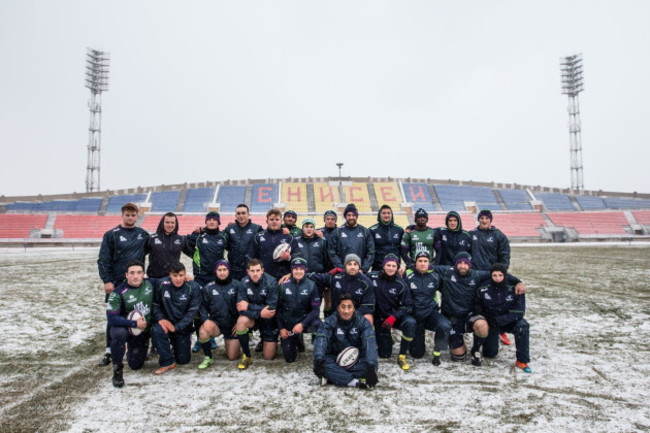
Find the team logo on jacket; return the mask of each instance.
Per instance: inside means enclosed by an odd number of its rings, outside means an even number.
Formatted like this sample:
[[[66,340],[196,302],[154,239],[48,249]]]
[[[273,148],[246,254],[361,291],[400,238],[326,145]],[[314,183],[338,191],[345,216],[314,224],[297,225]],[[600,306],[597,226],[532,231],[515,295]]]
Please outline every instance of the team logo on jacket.
[[[359,238],[363,238],[364,237],[363,233],[358,233],[357,237]]]
[[[135,302],[136,300],[136,298],[131,294],[130,296],[129,294],[129,298],[125,301],[130,303],[132,302]]]
[[[215,289],[213,289],[212,294],[213,295],[219,295],[219,292]]]
[[[513,296],[512,295],[508,295],[506,298],[506,302],[507,301],[509,302],[513,300]]]
[[[337,327],[337,332],[336,330],[337,335],[345,335],[344,331],[342,329],[338,328]]]
[[[431,282],[429,283],[428,283],[427,287],[430,288],[434,288],[434,284],[435,283]]]
[[[144,291],[144,294],[147,295],[150,293],[151,293],[152,289],[151,287],[146,287]]]
[[[187,300],[187,296],[185,294],[181,294],[183,295],[178,299],[182,301],[183,301]]]
[[[181,243],[180,239],[176,239],[174,242],[175,245],[180,245]]]
[[[363,290],[361,289],[357,289],[355,292],[355,294],[360,295],[362,295],[363,294]]]
[[[261,290],[260,293],[261,296],[266,296],[266,294],[267,294],[265,289],[263,290]]]
[[[491,296],[487,293],[484,294],[484,299],[487,300],[491,300]]]
[[[291,295],[292,293],[292,291],[288,288],[285,289],[285,294],[287,295]]]
[[[319,247],[319,243],[317,242],[315,242],[313,246],[315,247]]]
[[[298,246],[299,248],[303,248],[303,244],[299,242],[298,241]]]
[[[346,238],[348,237],[346,233],[342,232],[341,235],[342,238]]]
[[[260,236],[259,241],[261,242],[265,242],[266,240],[264,236]]]
[[[459,245],[464,246],[465,244],[465,240],[461,240],[460,242],[459,240]]]
[[[351,336],[353,334],[358,334],[358,331],[356,327],[354,329],[353,327],[350,331]]]
[[[426,238],[427,239],[433,239],[433,235],[432,234],[428,234]]]
[[[378,287],[376,280],[373,280],[373,285],[374,287]]]
[[[247,291],[247,295],[252,296],[254,295],[254,291],[253,293],[252,289],[248,288]]]
[[[476,235],[473,235],[472,241],[473,240],[477,241],[478,239]]]
[[[300,295],[307,296],[308,294],[307,290],[305,289],[301,291],[300,294]]]
[[[246,234],[252,234],[252,230],[251,229],[247,229],[246,232]]]
[[[378,233],[376,233],[375,236],[376,239],[381,239],[381,235]]]
[[[488,242],[492,243],[494,240],[492,236],[491,236],[487,238],[487,242]]]
[[[457,282],[457,281],[454,275],[451,276],[451,281],[453,282]]]
[[[391,288],[390,290],[389,288],[389,293],[395,295],[397,294],[397,289],[395,288]]]
[[[138,310],[139,311],[144,315],[146,316],[150,312],[150,308],[145,303],[141,301],[134,306],[134,310]]]
[[[142,234],[138,234],[137,239],[140,240],[142,239]]]
[[[230,295],[234,295],[235,293],[235,292],[234,288],[230,288],[232,289],[229,289],[227,293]]]
[[[341,283],[337,281],[335,285],[336,288],[340,289],[342,288],[340,284]]]
[[[204,237],[202,241],[203,244],[207,244],[209,243],[208,239]]]
[[[171,298],[170,293],[167,291],[165,291],[163,297],[167,298]]]
[[[410,285],[411,289],[416,289],[418,288],[416,284],[413,282],[412,281]]]
[[[122,242],[126,242],[127,240],[127,238],[121,235],[120,236],[120,241]]]
[[[399,234],[395,233],[393,236],[394,239],[398,239],[399,238]]]
[[[442,240],[446,242],[447,240],[447,239],[446,235],[443,235],[442,238]]]
[[[232,234],[235,234],[235,231],[232,227],[229,232]]]
[[[474,286],[475,284],[475,280],[473,279],[468,283],[470,286]]]
[[[161,242],[158,238],[155,238],[154,243],[158,245],[162,244],[162,240]]]

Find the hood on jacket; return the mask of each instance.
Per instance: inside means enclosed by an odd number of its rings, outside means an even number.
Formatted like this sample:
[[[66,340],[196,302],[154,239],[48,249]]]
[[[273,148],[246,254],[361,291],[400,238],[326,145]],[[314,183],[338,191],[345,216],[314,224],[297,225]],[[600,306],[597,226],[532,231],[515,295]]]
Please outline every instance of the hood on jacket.
[[[458,232],[462,231],[462,223],[460,215],[455,211],[450,211],[446,216],[445,220],[445,224],[448,229],[449,229],[448,222],[449,218],[453,216],[457,218],[458,222],[458,226],[456,230],[452,230]]]
[[[385,204],[380,207],[380,208],[377,215],[377,220],[380,225],[390,225],[394,224],[394,214],[391,207],[389,205]],[[389,223],[384,223],[382,219],[381,218],[381,213],[383,209],[387,209],[391,210],[391,219]]]
[[[171,235],[175,235],[178,233],[179,227],[178,219],[175,213],[171,212],[167,212],[167,213],[163,215],[156,230],[156,232],[159,236],[163,236],[165,235],[164,226],[164,221],[165,217],[173,216],[175,218],[175,222],[176,222],[175,228],[172,232]]]

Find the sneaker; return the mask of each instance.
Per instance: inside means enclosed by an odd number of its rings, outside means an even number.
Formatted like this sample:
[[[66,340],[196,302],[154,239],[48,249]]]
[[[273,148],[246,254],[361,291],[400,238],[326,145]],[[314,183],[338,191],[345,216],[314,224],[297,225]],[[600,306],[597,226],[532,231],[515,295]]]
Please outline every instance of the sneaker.
[[[357,383],[356,386],[357,388],[362,389],[367,389],[369,388],[366,382],[365,378],[360,378]]]
[[[209,357],[210,356],[205,356],[203,361],[198,365],[198,369],[205,369],[210,366],[214,362],[213,358]]]
[[[113,365],[113,372],[112,383],[114,387],[119,388],[123,387],[125,383],[123,379],[123,366],[121,365]]]
[[[214,350],[218,348],[218,345],[214,338],[212,338],[210,339],[211,349]]]
[[[441,364],[440,356],[440,352],[433,352],[433,356],[432,363],[434,366],[440,366]]]
[[[407,363],[406,356],[405,354],[401,354],[398,356],[398,360],[397,362],[401,369],[406,371],[410,369],[410,365]]]
[[[258,353],[263,351],[263,340],[260,340],[256,346],[255,348],[255,352],[259,352]]]
[[[243,370],[249,367],[252,363],[252,357],[247,357],[244,353],[240,362],[238,365],[238,369],[241,370]]]
[[[482,362],[481,352],[477,350],[478,351],[472,351],[471,356],[471,361],[472,365],[477,366],[481,366]]]
[[[198,353],[201,349],[201,343],[197,340],[192,348],[192,353]]]
[[[169,370],[173,369],[176,367],[176,363],[174,363],[168,366],[162,367],[155,371],[156,376],[157,375],[159,375],[163,374]]]
[[[508,346],[512,344],[508,337],[506,333],[502,333],[501,335],[500,333],[500,339],[501,343]]]
[[[97,366],[104,367],[109,365],[112,364],[112,357],[110,353],[105,353],[103,357],[97,365]]]
[[[328,383],[328,379],[326,377],[322,377],[321,380],[321,386],[326,386]]]
[[[516,367],[523,370],[523,371],[527,373],[531,373],[532,371],[530,367],[529,367],[527,363],[523,363],[519,361],[517,361],[515,365],[516,365]]]

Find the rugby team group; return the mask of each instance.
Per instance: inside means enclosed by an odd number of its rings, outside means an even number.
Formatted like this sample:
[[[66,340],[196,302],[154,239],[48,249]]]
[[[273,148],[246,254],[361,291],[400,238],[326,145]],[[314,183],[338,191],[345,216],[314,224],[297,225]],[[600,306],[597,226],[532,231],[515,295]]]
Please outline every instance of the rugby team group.
[[[122,206],[122,223],[104,234],[97,263],[106,298],[106,352],[98,365],[113,367],[112,383],[116,387],[124,387],[123,360],[134,370],[141,368],[148,357],[158,355],[160,367],[154,372],[159,375],[191,360],[191,353],[202,351],[204,358],[197,368],[205,369],[214,363],[215,338],[222,334],[227,358],[238,363],[240,371],[251,367],[253,359],[248,342],[255,331],[261,338],[253,350],[269,361],[276,356],[278,340],[286,362],[292,363],[305,348],[304,334],[309,334],[313,348],[313,368],[321,383],[370,389],[378,384],[378,357],[390,358],[396,338],[400,340],[396,368],[410,370],[407,354],[414,358],[425,357],[425,330],[434,331],[431,363],[440,366],[442,353],[449,350],[451,362],[461,362],[469,358],[473,366],[481,366],[485,359],[497,357],[500,343],[511,344],[506,333],[513,333],[516,346],[516,367],[529,374],[529,326],[525,319],[525,285],[509,272],[510,248],[507,237],[492,225],[493,215],[489,210],[479,211],[477,228],[464,232],[459,213],[448,212],[444,227],[428,228],[428,213],[419,208],[414,215],[415,224],[405,229],[394,223],[392,208],[384,204],[379,210],[376,224],[369,228],[357,224],[358,212],[353,203],[344,208],[344,224],[337,225],[337,213],[331,210],[324,212],[324,226],[317,229],[314,218],[304,218],[299,227],[295,211],[268,210],[265,229],[252,222],[247,204],[236,207],[235,222],[220,230],[220,213],[211,210],[205,217],[205,225],[180,236],[178,220],[172,211],[163,216],[154,234],[136,226],[139,209],[133,202]],[[179,259],[183,253],[192,258],[192,277]],[[473,343],[465,343],[464,334],[473,332]],[[196,343],[192,345],[192,334],[196,332]],[[145,279],[145,255],[148,259]]]

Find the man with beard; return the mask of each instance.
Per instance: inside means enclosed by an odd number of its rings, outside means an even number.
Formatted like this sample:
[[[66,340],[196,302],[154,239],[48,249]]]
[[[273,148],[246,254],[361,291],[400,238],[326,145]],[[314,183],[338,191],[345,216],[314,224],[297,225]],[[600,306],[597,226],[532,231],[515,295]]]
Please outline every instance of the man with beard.
[[[328,239],[328,253],[332,266],[343,269],[345,257],[351,254],[355,254],[361,259],[360,266],[363,273],[368,272],[374,260],[375,252],[375,245],[370,231],[357,223],[358,215],[358,210],[354,204],[348,204],[345,209],[344,216],[346,220],[346,224],[336,229]]]
[[[445,223],[446,227],[440,227],[435,232],[434,241],[434,245],[436,252],[435,264],[445,266],[454,266],[454,259],[459,252],[464,251],[471,254],[471,238],[468,232],[462,230],[462,224],[460,215],[454,211],[450,211],[445,218]]]
[[[399,258],[401,249],[401,243],[404,232],[402,227],[394,223],[393,212],[389,205],[383,204],[378,212],[377,219],[378,223],[369,228],[375,244],[375,255],[372,267],[373,271],[381,271],[384,259],[389,253]]]

